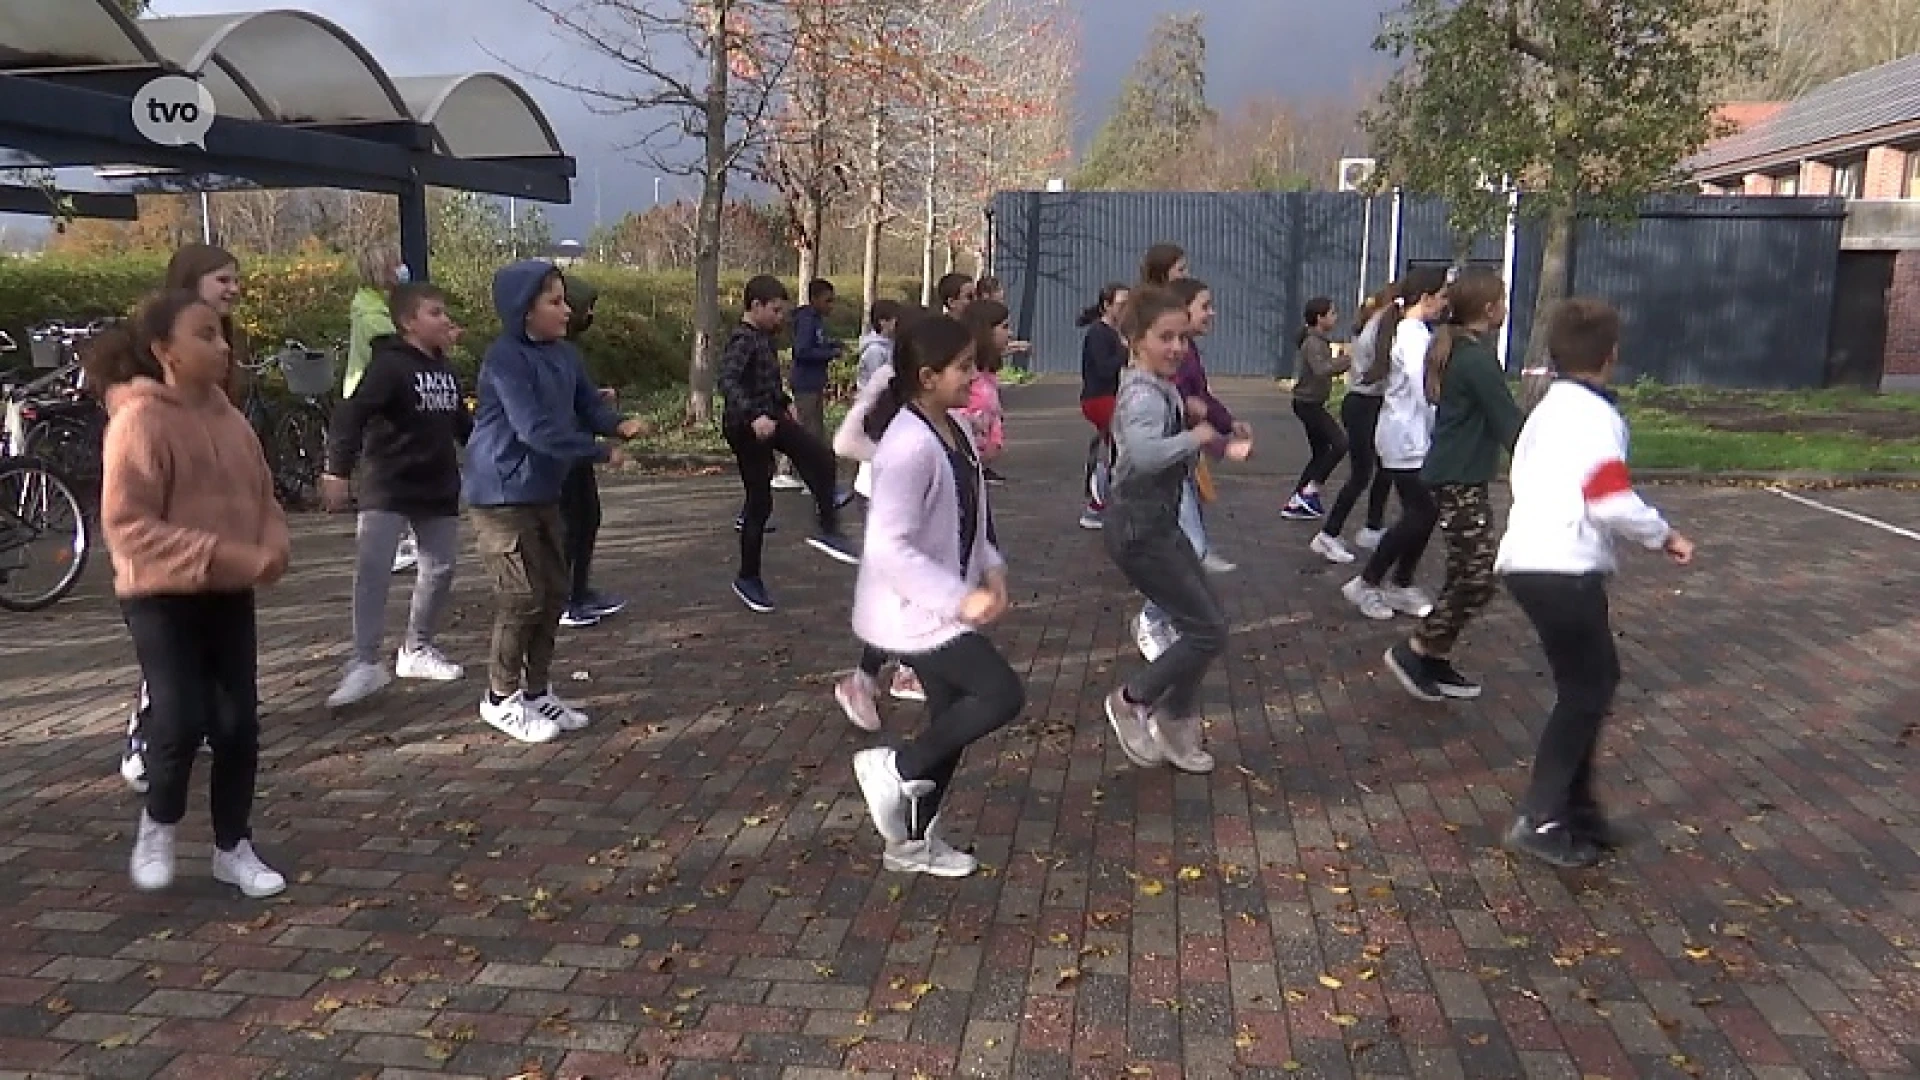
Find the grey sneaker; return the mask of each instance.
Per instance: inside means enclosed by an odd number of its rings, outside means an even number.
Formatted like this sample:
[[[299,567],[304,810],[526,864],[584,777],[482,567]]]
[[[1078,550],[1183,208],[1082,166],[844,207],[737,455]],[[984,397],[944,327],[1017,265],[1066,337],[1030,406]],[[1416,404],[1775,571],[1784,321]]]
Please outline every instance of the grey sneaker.
[[[1117,689],[1105,698],[1104,710],[1123,753],[1134,765],[1144,768],[1153,768],[1163,763],[1165,759],[1151,732],[1148,707],[1127,701],[1123,689]]]
[[[1392,620],[1394,610],[1388,606],[1379,588],[1367,584],[1363,578],[1357,576],[1342,587],[1342,595],[1357,607],[1360,613],[1368,619],[1379,621]]]
[[[1198,717],[1176,718],[1155,711],[1149,720],[1149,731],[1155,744],[1166,761],[1180,771],[1196,774],[1207,774],[1214,770],[1216,763],[1214,757],[1202,748],[1201,722]]]

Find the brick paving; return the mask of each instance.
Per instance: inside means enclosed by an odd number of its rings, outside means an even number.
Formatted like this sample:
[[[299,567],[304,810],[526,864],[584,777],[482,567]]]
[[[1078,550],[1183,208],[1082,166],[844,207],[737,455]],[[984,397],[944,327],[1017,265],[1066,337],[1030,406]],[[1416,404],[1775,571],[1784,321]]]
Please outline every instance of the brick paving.
[[[996,495],[1018,606],[996,637],[1030,680],[1028,716],[971,756],[947,815],[990,869],[960,883],[885,874],[847,763],[863,739],[834,710],[827,679],[856,656],[845,619],[852,574],[803,550],[801,499],[782,495],[767,566],[783,612],[753,617],[728,596],[738,492],[730,474],[620,481],[608,489],[601,583],[635,599],[628,615],[562,636],[560,674],[598,723],[545,748],[505,744],[473,716],[478,684],[403,688],[337,716],[322,705],[344,655],[350,522],[313,516],[297,522],[296,569],[262,607],[266,761],[257,822],[263,851],[296,882],[281,900],[251,903],[205,878],[204,794],[185,825],[181,881],[164,895],[133,894],[123,870],[137,803],[112,772],[135,671],[101,571],[55,612],[0,621],[0,1077],[225,1078],[1058,1077],[1887,1077],[1920,1075],[1920,782],[1914,779],[1920,660],[1913,610],[1920,545],[1749,489],[1664,488],[1656,497],[1703,546],[1692,573],[1636,559],[1614,595],[1627,678],[1604,761],[1603,792],[1647,837],[1597,871],[1558,874],[1497,849],[1550,688],[1518,612],[1504,599],[1468,634],[1460,657],[1488,683],[1480,702],[1430,707],[1405,698],[1377,662],[1396,630],[1355,617],[1336,596],[1342,574],[1303,551],[1308,529],[1272,514],[1303,447],[1280,393],[1252,383],[1228,387],[1264,435],[1264,456],[1223,476],[1213,532],[1241,572],[1219,579],[1236,634],[1207,694],[1214,777],[1127,768],[1098,719],[1098,700],[1134,658],[1123,624],[1134,604],[1093,537],[1072,527],[1082,431],[1070,386],[1012,390],[1010,483]],[[447,647],[469,663],[481,657],[486,596],[467,562]],[[1867,490],[1821,496],[1854,510],[1920,528],[1920,494]],[[889,704],[896,731],[916,716]]]

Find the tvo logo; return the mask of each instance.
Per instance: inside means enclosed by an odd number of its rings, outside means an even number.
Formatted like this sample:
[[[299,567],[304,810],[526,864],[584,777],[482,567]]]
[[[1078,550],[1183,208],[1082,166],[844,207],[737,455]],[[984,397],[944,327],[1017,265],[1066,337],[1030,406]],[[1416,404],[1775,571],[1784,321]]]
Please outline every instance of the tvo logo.
[[[192,145],[206,151],[205,136],[216,118],[215,104],[210,92],[198,80],[176,75],[157,77],[143,85],[131,100],[132,121],[141,135],[155,144],[172,147]]]

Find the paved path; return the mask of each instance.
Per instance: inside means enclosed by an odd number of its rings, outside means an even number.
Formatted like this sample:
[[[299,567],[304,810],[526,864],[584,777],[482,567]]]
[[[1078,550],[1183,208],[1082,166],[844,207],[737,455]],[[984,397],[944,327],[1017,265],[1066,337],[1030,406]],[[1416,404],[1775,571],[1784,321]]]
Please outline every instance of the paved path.
[[[101,573],[55,612],[0,621],[0,1077],[232,1078],[1021,1076],[1026,1077],[1887,1077],[1920,1075],[1920,784],[1913,771],[1920,706],[1919,544],[1754,490],[1662,489],[1653,494],[1703,545],[1694,572],[1635,559],[1615,593],[1627,680],[1603,765],[1604,795],[1652,836],[1598,871],[1558,874],[1496,849],[1550,692],[1536,647],[1506,600],[1470,632],[1461,657],[1489,686],[1477,704],[1413,704],[1379,668],[1395,629],[1362,622],[1338,601],[1340,573],[1304,553],[1305,530],[1272,514],[1302,441],[1277,391],[1231,385],[1266,439],[1264,456],[1224,477],[1213,529],[1242,571],[1220,580],[1236,635],[1206,694],[1218,774],[1203,779],[1127,768],[1098,719],[1098,701],[1134,659],[1122,626],[1132,602],[1094,537],[1072,527],[1082,430],[1069,387],[1012,390],[1010,483],[997,496],[1018,605],[997,638],[1030,680],[1028,717],[970,759],[949,814],[991,870],[958,883],[886,875],[847,766],[861,740],[831,705],[827,679],[856,656],[845,619],[852,574],[801,547],[799,497],[782,495],[767,567],[783,613],[752,617],[728,596],[737,490],[729,476],[645,479],[610,489],[602,578],[637,601],[618,622],[561,636],[561,669],[597,726],[542,749],[504,744],[473,717],[478,684],[402,688],[343,716],[322,707],[344,652],[350,525],[340,518],[298,522],[295,570],[262,612],[266,755],[258,823],[263,850],[297,882],[279,902],[249,903],[205,879],[204,795],[186,824],[181,882],[158,897],[132,894],[123,867],[137,805],[112,772],[134,670]],[[486,621],[480,575],[466,563],[448,647],[476,662]],[[1852,510],[1920,529],[1920,494],[1881,491],[1821,495]]]

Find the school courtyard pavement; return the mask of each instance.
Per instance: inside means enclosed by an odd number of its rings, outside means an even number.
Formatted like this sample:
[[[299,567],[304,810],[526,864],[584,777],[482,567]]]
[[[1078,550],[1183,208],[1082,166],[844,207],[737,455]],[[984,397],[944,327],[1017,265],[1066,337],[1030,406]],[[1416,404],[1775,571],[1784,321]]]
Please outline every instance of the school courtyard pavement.
[[[1217,579],[1235,634],[1205,696],[1218,773],[1199,778],[1128,768],[1098,714],[1101,697],[1136,659],[1124,623],[1136,603],[1074,514],[1085,432],[1070,385],[1010,389],[1008,484],[995,493],[1016,605],[994,636],[1030,681],[1028,715],[971,754],[947,817],[988,868],[961,882],[888,875],[850,774],[849,755],[866,742],[835,710],[828,683],[858,652],[845,623],[853,572],[803,548],[804,499],[781,494],[767,569],[781,612],[749,615],[728,594],[739,492],[730,473],[613,481],[598,578],[634,605],[605,626],[562,633],[558,676],[597,723],[544,748],[509,744],[476,721],[477,676],[453,687],[405,685],[339,716],[323,708],[345,651],[351,521],[299,518],[294,571],[262,600],[265,757],[256,823],[261,850],[294,881],[282,899],[250,903],[208,879],[203,771],[174,890],[135,895],[124,868],[138,804],[113,772],[135,670],[100,567],[82,594],[39,616],[0,615],[0,1077],[355,1078],[1303,1077],[1822,1078],[1920,1076],[1919,542],[1760,490],[1664,487],[1650,493],[1701,545],[1695,570],[1630,557],[1613,599],[1627,677],[1602,763],[1604,797],[1645,836],[1599,870],[1560,874],[1497,848],[1551,693],[1536,645],[1504,597],[1469,633],[1459,657],[1488,687],[1475,704],[1417,705],[1380,670],[1379,654],[1406,626],[1365,623],[1336,594],[1344,574],[1305,552],[1309,529],[1274,514],[1304,447],[1281,392],[1264,383],[1221,387],[1256,423],[1262,452],[1248,467],[1223,469],[1212,531],[1240,571]],[[482,576],[466,561],[446,647],[477,668],[488,616]],[[1860,490],[1813,497],[1897,527],[1920,530],[1920,493]],[[891,731],[916,723],[915,709],[889,704]]]

